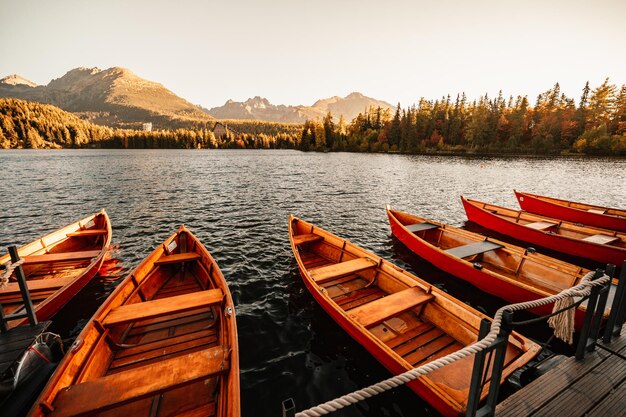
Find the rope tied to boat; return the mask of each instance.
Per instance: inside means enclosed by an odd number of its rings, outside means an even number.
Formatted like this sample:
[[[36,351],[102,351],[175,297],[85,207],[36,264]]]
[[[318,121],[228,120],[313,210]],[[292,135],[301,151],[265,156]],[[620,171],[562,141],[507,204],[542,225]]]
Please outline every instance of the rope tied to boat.
[[[575,297],[587,297],[591,292],[592,287],[605,285],[611,278],[605,274],[594,281],[590,281],[596,272],[591,271],[584,276],[579,284],[550,297],[504,306],[497,310],[492,321],[491,329],[485,338],[443,357],[380,382],[295,414],[296,417],[318,417],[325,415],[397,387],[450,364],[470,356],[488,348],[496,340],[501,328],[503,313],[536,308],[548,304]]]
[[[563,310],[562,312],[551,317],[547,321],[548,325],[554,330],[554,336],[570,345],[573,345],[573,340],[575,321],[575,308],[570,308],[574,303],[575,301],[573,297],[568,297],[556,301],[553,309],[553,313]]]
[[[6,265],[5,263],[5,270],[0,277],[0,288],[4,287],[8,282],[10,277],[13,273],[15,269],[16,269],[24,263],[24,259],[21,259],[13,264],[10,260]]]

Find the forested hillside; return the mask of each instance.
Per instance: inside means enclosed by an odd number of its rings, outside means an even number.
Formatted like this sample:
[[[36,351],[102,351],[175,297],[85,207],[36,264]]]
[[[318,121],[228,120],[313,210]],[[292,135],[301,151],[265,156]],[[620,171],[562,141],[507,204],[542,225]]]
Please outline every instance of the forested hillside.
[[[553,88],[538,96],[533,106],[526,97],[504,98],[501,93],[496,99],[485,96],[476,101],[469,102],[463,93],[453,99],[449,96],[433,102],[422,98],[417,105],[402,110],[399,105],[394,113],[378,108],[370,108],[367,112],[360,114],[349,124],[342,120],[335,124],[329,114],[321,121],[307,121],[303,128],[299,150],[321,150],[418,153],[427,152],[443,152],[525,153],[544,154],[575,153],[610,155],[626,155],[626,85],[619,88],[607,79],[603,84],[592,90],[587,82],[578,102],[562,94],[558,82]]]
[[[212,123],[197,123],[194,128],[169,130],[144,131],[125,129],[116,129],[92,124],[54,106],[14,99],[0,99],[0,148],[70,148],[93,147],[124,148],[280,148],[293,148],[300,135],[301,125],[273,123],[254,121],[239,121]]]

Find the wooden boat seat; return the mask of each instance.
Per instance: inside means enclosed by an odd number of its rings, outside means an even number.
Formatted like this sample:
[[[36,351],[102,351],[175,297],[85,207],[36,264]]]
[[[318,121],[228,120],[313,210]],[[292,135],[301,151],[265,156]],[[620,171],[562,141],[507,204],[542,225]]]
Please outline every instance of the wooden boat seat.
[[[295,246],[304,245],[302,244],[312,243],[320,241],[324,239],[322,236],[315,234],[300,234],[302,235],[293,236],[293,241]]]
[[[54,401],[51,416],[66,417],[81,415],[95,415],[112,408],[137,400],[155,395],[168,390],[222,374],[229,370],[230,365],[229,354],[221,346],[217,346],[154,363],[144,366],[90,380],[62,389]]]
[[[174,313],[179,313],[203,307],[207,307],[221,303],[224,295],[221,289],[213,289],[186,294],[137,303],[120,306],[111,310],[102,323],[105,326],[110,326],[129,323],[137,321],[150,319]]]
[[[366,327],[375,325],[429,301],[435,297],[431,294],[427,293],[422,289],[418,287],[412,287],[386,296],[348,311],[348,315],[362,325]]]
[[[354,273],[377,266],[377,262],[368,258],[357,258],[351,260],[309,270],[309,275],[316,283],[320,284],[327,281],[344,275],[348,275]]]
[[[161,265],[177,263],[192,261],[201,260],[201,255],[195,252],[188,252],[184,253],[171,255],[165,255],[160,258],[153,263],[156,265]]]
[[[26,280],[29,291],[35,291],[55,289],[61,288],[70,283],[76,279],[73,277],[66,277],[62,278],[41,279],[37,280]],[[19,293],[20,291],[19,284],[16,282],[8,282],[4,287],[0,288],[0,294],[5,295],[3,294]]]
[[[24,265],[43,263],[61,262],[83,260],[93,258],[99,256],[102,250],[93,250],[91,251],[69,252],[25,256],[24,259]]]
[[[536,230],[545,230],[552,227],[557,226],[557,223],[550,222],[544,221],[539,221],[531,223],[525,224],[525,226]]]
[[[71,237],[80,237],[85,236],[83,237],[95,236],[104,235],[108,233],[109,232],[105,229],[84,229],[86,230],[81,230],[74,232],[67,233],[66,236]]]
[[[596,234],[582,239],[581,240],[593,243],[602,244],[610,244],[615,242],[619,240],[619,237],[615,236],[610,236],[602,234]]]
[[[606,210],[604,209],[597,209],[591,208],[586,210],[589,211],[587,212],[598,214],[605,214],[606,212]]]
[[[482,253],[498,249],[503,247],[502,245],[489,241],[480,241],[448,249],[445,251],[449,254],[459,258],[465,258],[473,256]]]
[[[441,227],[438,225],[427,222],[422,222],[424,223],[419,223],[408,225],[405,226],[406,229],[414,233],[425,230],[435,229]]]

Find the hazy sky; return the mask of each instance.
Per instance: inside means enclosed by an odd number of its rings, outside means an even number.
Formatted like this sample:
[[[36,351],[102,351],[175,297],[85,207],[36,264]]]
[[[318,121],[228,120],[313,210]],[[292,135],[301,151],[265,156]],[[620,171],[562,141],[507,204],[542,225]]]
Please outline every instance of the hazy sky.
[[[131,0],[0,0],[0,77],[16,73],[42,85],[76,67],[127,67],[140,76],[160,83],[191,102],[208,107],[219,106],[230,98],[240,101],[259,94],[276,104],[312,104],[315,100],[354,91],[405,106],[416,102],[421,96],[431,99],[464,91],[472,99],[484,94],[527,95],[532,100],[559,81],[563,92],[577,100],[587,79],[594,88],[608,76],[616,85],[626,83],[626,0],[454,1],[424,1],[396,0],[374,1],[279,0],[275,1],[231,0],[218,1],[202,0]]]

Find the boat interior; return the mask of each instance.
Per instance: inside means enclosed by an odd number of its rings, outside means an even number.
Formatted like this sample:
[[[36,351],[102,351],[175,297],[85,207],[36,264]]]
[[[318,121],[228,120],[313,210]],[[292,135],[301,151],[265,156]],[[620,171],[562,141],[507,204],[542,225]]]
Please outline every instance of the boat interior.
[[[108,228],[106,215],[99,213],[52,233],[23,247],[18,250],[20,257],[24,259],[23,270],[28,283],[31,298],[35,307],[63,287],[72,282],[88,268],[95,257],[99,257],[108,238]],[[4,309],[5,315],[23,309],[22,298],[18,283],[13,275],[8,284],[0,289],[0,302]],[[0,265],[6,264],[10,259],[8,254],[0,258]]]
[[[580,210],[592,212],[598,214],[602,214],[619,217],[626,217],[626,210],[622,210],[618,209],[610,208],[588,204],[559,199],[550,197],[534,195],[535,194],[528,194],[531,196],[543,201],[568,207]]]
[[[385,346],[398,362],[407,369],[422,365],[456,351],[476,341],[481,314],[457,302],[426,283],[373,255],[351,244],[295,218],[292,222],[294,248],[310,280],[331,303],[333,307],[361,326],[367,337]],[[463,408],[467,398],[473,361],[470,357],[440,369],[428,375],[428,379]],[[516,340],[507,347],[506,366],[513,364],[523,353],[522,341]]]
[[[73,360],[77,372],[66,372],[59,387],[72,386],[61,390],[50,405],[54,415],[79,415],[122,416],[139,415],[162,416],[178,415],[189,416],[227,416],[228,379],[231,351],[236,348],[236,335],[228,334],[234,329],[228,321],[233,321],[228,312],[221,314],[225,293],[218,283],[224,279],[212,260],[208,264],[202,261],[202,251],[195,247],[197,241],[183,232],[179,232],[175,239],[162,247],[156,258],[141,264],[132,275],[119,285],[114,294],[101,309],[89,327]]]

